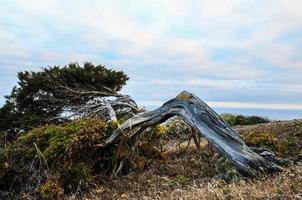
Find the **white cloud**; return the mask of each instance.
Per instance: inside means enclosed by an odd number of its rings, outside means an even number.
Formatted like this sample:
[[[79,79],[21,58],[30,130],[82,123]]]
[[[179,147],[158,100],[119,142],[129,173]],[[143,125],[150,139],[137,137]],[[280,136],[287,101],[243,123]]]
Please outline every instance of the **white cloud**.
[[[301,91],[302,80],[298,74],[302,72],[302,38],[294,41],[284,41],[278,40],[282,35],[302,31],[302,0],[240,0],[182,1],[178,0],[102,1],[93,0],[89,1],[71,0],[64,1],[54,0],[26,0],[15,1],[11,0],[0,3],[0,58],[5,67],[21,65],[34,66],[53,64],[64,64],[74,61],[91,61],[108,65],[131,73],[134,89],[138,89],[137,81],[141,84],[154,84],[154,89],[147,90],[155,96],[168,93],[169,88],[212,88],[218,97],[222,90],[236,90],[244,92],[248,89],[254,91],[271,92],[272,99],[278,93],[297,95],[297,90]],[[240,52],[237,56],[215,59],[218,50],[225,56],[229,52]],[[146,77],[146,71],[150,72],[150,76]],[[263,80],[269,81],[264,85]]]
[[[297,49],[291,46],[272,43],[272,38],[293,27],[299,26],[302,18],[298,8],[302,8],[302,3],[297,1],[246,1],[232,0],[222,1],[145,1],[120,3],[104,1],[91,1],[87,2],[77,1],[58,1],[54,0],[42,1],[29,0],[31,1],[16,1],[15,3],[21,11],[20,15],[29,21],[38,21],[40,30],[42,22],[55,27],[60,31],[66,31],[74,34],[78,31],[84,31],[74,38],[88,47],[97,48],[99,52],[110,51],[127,59],[135,59],[140,63],[160,64],[173,67],[184,66],[193,72],[207,70],[222,74],[226,70],[216,71],[212,69],[217,67],[217,63],[210,61],[212,54],[209,49],[213,47],[222,47],[228,49],[234,48],[243,52],[241,61],[250,62],[255,59],[263,59],[274,65],[298,69],[301,63],[291,61],[290,56],[297,57]],[[186,28],[192,26],[200,33],[200,37],[193,39],[187,36],[179,37],[171,36],[168,30],[175,25]],[[237,40],[233,35],[241,28],[245,28],[253,34],[247,38]],[[152,19],[145,23],[137,15],[146,11],[145,16]],[[237,67],[230,66],[224,67],[238,72]],[[240,70],[248,73],[251,67],[244,68]],[[49,32],[46,24],[42,32]],[[52,38],[56,36],[56,32],[50,33]]]

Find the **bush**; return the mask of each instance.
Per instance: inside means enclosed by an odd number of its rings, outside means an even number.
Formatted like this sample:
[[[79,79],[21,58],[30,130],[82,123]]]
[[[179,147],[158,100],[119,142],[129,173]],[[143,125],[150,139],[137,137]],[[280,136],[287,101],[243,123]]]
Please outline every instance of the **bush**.
[[[114,163],[113,158],[116,151],[115,146],[105,149],[96,146],[108,137],[117,126],[115,123],[106,123],[101,120],[79,120],[59,125],[48,125],[34,129],[21,135],[13,142],[5,148],[0,149],[0,156],[1,160],[0,165],[0,189],[8,189],[12,186],[16,191],[24,189],[22,186],[27,185],[34,185],[43,183],[39,190],[45,196],[50,196],[49,191],[57,190],[59,186],[67,193],[74,191],[80,186],[83,187],[89,184],[93,179],[94,174],[98,172],[106,172]],[[53,179],[49,180],[49,174],[57,174],[57,182],[53,182]]]
[[[103,148],[100,144],[109,137],[118,126],[117,122],[106,122],[97,119],[91,120],[78,120],[58,125],[47,125],[33,129],[20,135],[17,139],[6,146],[0,149],[0,190],[10,190],[12,187],[15,193],[25,193],[34,191],[35,195],[48,199],[54,198],[56,194],[50,193],[60,190],[67,194],[75,191],[79,188],[84,189],[98,176],[108,175],[118,168],[119,163],[123,161],[122,173],[132,170],[141,170],[150,164],[152,159],[162,157],[157,147],[161,146],[162,139],[165,135],[166,129],[164,125],[158,125],[141,135],[138,143],[133,144],[132,140],[128,140],[127,134],[123,135],[111,145]],[[56,179],[48,178],[55,174]]]
[[[227,182],[235,181],[239,179],[240,178],[240,174],[237,170],[226,157],[222,156],[217,161],[215,165],[216,169],[218,172],[223,174],[223,179]]]
[[[239,115],[227,113],[224,113],[220,115],[221,118],[230,125],[232,126],[241,125],[252,125],[262,123],[267,123],[271,121],[266,118],[265,118],[257,116],[249,116]]]
[[[81,66],[77,63],[71,63],[65,66],[56,66],[44,68],[37,72],[28,71],[18,72],[18,85],[12,88],[11,95],[5,96],[6,102],[0,109],[0,132],[4,131],[9,133],[10,138],[14,138],[21,131],[28,131],[35,127],[49,123],[60,123],[69,120],[61,116],[68,111],[74,111],[73,108],[79,106],[84,105],[89,101],[110,96],[115,96],[127,82],[128,76],[121,71],[117,71],[109,69],[102,65],[94,65],[91,63],[85,63]]]
[[[64,196],[64,190],[60,185],[57,177],[49,177],[45,183],[40,186],[38,190],[39,196],[43,199],[47,200],[62,199]]]
[[[256,134],[250,133],[243,136],[245,141],[247,145],[256,147],[254,146],[261,147],[271,149],[271,150],[276,151],[278,146],[278,142],[276,136],[270,133],[266,132],[260,132]]]

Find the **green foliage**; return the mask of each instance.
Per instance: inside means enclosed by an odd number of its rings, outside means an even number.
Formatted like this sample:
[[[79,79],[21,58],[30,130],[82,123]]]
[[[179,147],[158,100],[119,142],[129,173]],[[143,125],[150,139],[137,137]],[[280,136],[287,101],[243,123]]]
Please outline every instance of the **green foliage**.
[[[238,169],[232,168],[234,169],[231,169],[227,171],[226,172],[224,176],[224,180],[228,182],[235,181],[239,180],[241,176],[237,170]]]
[[[228,113],[224,113],[220,115],[221,118],[230,125],[232,126],[241,125],[252,125],[262,123],[266,123],[271,122],[267,119],[262,117],[256,116],[247,116],[232,114]]]
[[[10,95],[6,97],[7,99],[6,103],[0,110],[0,132],[7,131],[11,133],[15,133],[21,130],[26,131],[34,127],[42,125],[51,122],[60,122],[59,117],[67,106],[76,106],[85,104],[88,101],[97,97],[102,97],[116,94],[125,85],[128,78],[122,71],[116,71],[109,69],[101,65],[96,66],[90,63],[84,63],[83,67],[76,63],[72,63],[63,67],[57,66],[45,68],[37,72],[30,72],[26,71],[18,73],[18,86],[14,87]]]
[[[220,172],[225,172],[233,168],[233,167],[228,159],[223,156],[219,158],[216,163],[216,170]]]
[[[116,151],[115,146],[105,150],[99,148],[95,145],[99,144],[111,134],[117,127],[116,123],[106,123],[101,120],[77,120],[75,121],[59,125],[46,125],[42,127],[32,129],[31,131],[21,134],[17,139],[5,148],[0,148],[0,189],[6,189],[13,184],[16,190],[24,184],[23,180],[31,181],[32,171],[42,170],[41,175],[38,182],[46,179],[45,185],[41,186],[40,191],[41,195],[47,199],[52,190],[58,190],[57,185],[63,188],[66,193],[71,192],[76,190],[79,186],[84,187],[92,181],[95,173],[104,172],[112,166],[114,161],[112,159]],[[53,174],[57,174],[58,179],[58,183],[49,182],[43,170]],[[33,185],[38,183],[29,183]]]
[[[261,133],[253,134],[252,133],[244,135],[244,141],[245,141],[247,145],[251,146],[255,146],[267,148],[271,149],[271,150],[275,151],[277,150],[277,146],[278,140],[273,134],[265,132],[259,132]]]
[[[223,174],[223,179],[228,182],[238,180],[240,177],[240,175],[238,171],[237,170],[226,157],[223,156],[219,158],[216,163],[216,169],[218,172]]]
[[[162,124],[158,124],[160,125],[157,125],[153,127],[149,130],[148,130],[144,136],[151,142],[151,140],[153,140],[162,138],[166,137],[167,129],[168,128],[164,125]]]
[[[262,132],[249,132],[241,134],[245,142],[248,146],[252,146],[259,147],[267,148],[271,150],[279,156],[283,157],[286,156],[298,156],[301,149],[300,139],[292,137],[293,136],[287,135],[281,137],[273,133],[264,131]]]
[[[23,159],[27,160],[27,156],[35,156],[37,151],[36,146],[41,151],[47,162],[50,165],[54,164],[59,156],[64,152],[65,152],[73,137],[77,137],[77,132],[81,127],[82,129],[85,122],[83,121],[76,121],[68,124],[62,125],[56,126],[58,125],[47,125],[42,127],[36,128],[28,132],[23,134],[7,148],[14,154],[26,151],[28,155]]]
[[[72,63],[63,67],[57,66],[46,68],[39,72],[29,72],[27,71],[18,73],[19,87],[14,90],[11,96],[16,99],[16,101],[23,110],[28,110],[32,111],[36,110],[40,113],[41,111],[40,106],[45,109],[51,109],[45,111],[57,111],[54,105],[52,108],[51,102],[47,102],[49,107],[42,105],[45,101],[45,99],[55,99],[59,100],[67,97],[71,97],[72,93],[65,94],[67,89],[71,92],[76,89],[83,91],[101,91],[99,92],[107,91],[118,92],[129,78],[121,71],[116,71],[108,69],[104,66],[100,65],[95,66],[90,63],[85,63],[83,67],[80,66],[76,63]],[[75,103],[80,104],[94,97],[90,95],[86,95],[79,98],[72,98],[67,100]],[[60,84],[59,87],[53,84],[55,83]],[[60,104],[57,100],[55,105]],[[65,93],[61,92],[62,89]]]
[[[262,123],[267,123],[271,121],[269,119],[257,116],[248,116],[247,119],[247,125],[250,125]]]
[[[46,200],[63,199],[64,197],[64,189],[60,186],[59,181],[57,177],[49,177],[45,183],[41,185],[38,189],[39,196],[43,199]]]
[[[127,148],[117,142],[120,145],[114,145],[104,148],[97,146],[110,136],[118,126],[117,122],[106,123],[101,120],[89,120],[78,120],[58,125],[47,125],[33,129],[27,132],[22,133],[15,141],[0,149],[0,190],[8,190],[13,189],[15,193],[26,193],[25,189],[43,199],[59,199],[67,193],[74,192],[79,188],[84,190],[94,180],[97,175],[104,175],[111,173],[119,158],[125,158],[129,152]],[[143,169],[145,166],[145,157],[139,155],[129,158],[130,164],[125,162],[125,165],[134,169]],[[123,155],[121,150],[123,146],[126,150]]]
[[[15,113],[13,111],[13,104],[11,102],[7,101],[6,102],[3,107],[0,108],[0,131],[12,131],[12,129],[16,126],[12,124],[10,123],[12,122],[14,123],[15,122],[11,120],[15,117]]]
[[[39,120],[37,116],[26,113],[20,112],[19,113],[12,102],[7,100],[5,104],[0,109],[0,140],[1,138],[0,146],[3,146],[5,142],[9,142],[15,139],[17,134],[18,133],[23,130],[26,130],[33,127],[36,124],[32,122],[34,121],[38,122]]]
[[[184,184],[187,180],[187,178],[185,176],[181,175],[177,175],[174,180],[174,182],[180,184]]]
[[[84,163],[78,163],[80,164],[75,164],[71,166],[65,166],[64,170],[61,175],[61,180],[63,185],[67,185],[69,186],[65,189],[66,191],[67,192],[74,191],[76,190],[78,186],[87,186],[93,179],[92,171],[92,167]]]
[[[160,151],[162,150],[163,146],[166,142],[168,136],[167,135],[167,127],[163,124],[159,124],[144,132],[141,136],[141,140],[145,142],[140,142],[139,146],[138,144],[138,149],[141,155],[146,157],[149,158],[161,157],[162,155]]]

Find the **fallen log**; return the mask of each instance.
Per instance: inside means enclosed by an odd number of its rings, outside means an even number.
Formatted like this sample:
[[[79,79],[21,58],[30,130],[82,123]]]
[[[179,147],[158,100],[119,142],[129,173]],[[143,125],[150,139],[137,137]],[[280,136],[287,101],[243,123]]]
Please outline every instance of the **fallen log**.
[[[194,129],[212,145],[215,147],[218,152],[224,156],[244,175],[255,176],[260,172],[279,171],[283,169],[277,164],[277,160],[272,152],[265,150],[258,149],[254,151],[246,145],[238,133],[234,129],[221,119],[219,115],[205,103],[195,95],[186,91],[183,91],[175,98],[165,103],[158,109],[151,111],[137,114],[120,125],[115,131],[101,146],[107,146],[114,142],[122,134],[130,133],[128,138],[133,138],[141,133],[149,127],[159,124],[174,116],[179,116],[190,126]]]

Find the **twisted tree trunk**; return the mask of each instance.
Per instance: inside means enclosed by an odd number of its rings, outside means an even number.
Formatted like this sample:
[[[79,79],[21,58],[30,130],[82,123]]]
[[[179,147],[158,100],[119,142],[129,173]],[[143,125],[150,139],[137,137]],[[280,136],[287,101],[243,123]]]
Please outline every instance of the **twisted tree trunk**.
[[[189,125],[196,130],[216,148],[218,152],[228,158],[233,165],[242,173],[246,175],[254,176],[262,171],[274,171],[283,169],[276,164],[273,153],[265,149],[254,149],[248,147],[237,132],[220,118],[220,116],[205,103],[193,94],[183,91],[175,98],[167,102],[157,109],[152,111],[138,114],[129,119],[122,124],[120,126],[102,145],[103,146],[109,145],[114,141],[125,131],[131,131],[131,138],[143,132],[147,128],[159,124],[176,115],[182,118]]]

